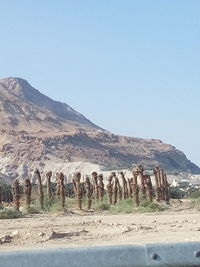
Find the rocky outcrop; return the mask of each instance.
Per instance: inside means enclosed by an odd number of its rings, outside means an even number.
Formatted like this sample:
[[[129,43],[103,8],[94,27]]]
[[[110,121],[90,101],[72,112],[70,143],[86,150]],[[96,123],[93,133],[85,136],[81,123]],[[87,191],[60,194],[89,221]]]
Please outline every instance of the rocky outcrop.
[[[65,104],[57,102],[43,95],[38,91],[32,87],[24,80],[17,78],[7,78],[0,81],[0,167],[0,172],[15,178],[27,179],[28,172],[37,167],[41,170],[46,168],[46,166],[54,166],[55,161],[61,164],[65,164],[69,162],[89,162],[103,166],[106,169],[112,169],[131,168],[133,164],[140,164],[146,168],[153,168],[157,165],[166,170],[171,171],[180,171],[185,172],[200,173],[200,169],[194,164],[189,161],[183,153],[172,146],[155,139],[144,139],[115,135],[106,131],[95,125],[82,115]]]

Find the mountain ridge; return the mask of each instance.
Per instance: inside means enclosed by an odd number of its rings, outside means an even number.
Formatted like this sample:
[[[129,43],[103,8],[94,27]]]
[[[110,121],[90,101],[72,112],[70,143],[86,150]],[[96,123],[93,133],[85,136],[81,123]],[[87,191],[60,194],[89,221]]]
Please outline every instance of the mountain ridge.
[[[68,105],[51,99],[43,94],[38,90],[32,87],[26,80],[20,78],[12,77],[0,79],[0,93],[2,90],[2,85],[9,92],[12,94],[16,103],[20,98],[22,102],[23,101],[31,103],[38,111],[32,111],[32,117],[31,119],[31,114],[27,114],[30,116],[24,118],[29,121],[34,118],[35,113],[40,113],[38,117],[36,117],[37,120],[41,119],[45,119],[45,112],[47,112],[48,116],[46,116],[46,120],[50,120],[54,121],[56,129],[58,126],[56,120],[60,119],[59,120],[64,126],[60,128],[65,130],[64,124],[69,123],[69,121],[75,121],[80,126],[86,125],[92,128],[97,129],[101,129],[90,121],[84,116],[80,113],[76,111]],[[31,110],[25,105],[25,110],[21,110],[21,113],[31,113]],[[16,109],[20,112],[20,108],[16,106]],[[16,124],[18,119],[20,118],[16,118]],[[43,112],[43,117],[42,115]]]
[[[0,172],[13,178],[28,176],[28,169],[39,168],[44,168],[52,164],[55,160],[64,165],[68,162],[89,162],[103,166],[107,169],[131,168],[133,164],[142,164],[147,168],[152,168],[158,165],[169,171],[176,171],[196,173],[200,173],[200,168],[196,165],[188,160],[184,153],[178,150],[173,146],[164,143],[157,139],[147,139],[122,136],[113,134],[97,126],[81,114],[66,104],[52,99],[44,95],[30,85],[26,80],[20,78],[9,77],[0,80],[0,134],[1,138],[0,143]]]

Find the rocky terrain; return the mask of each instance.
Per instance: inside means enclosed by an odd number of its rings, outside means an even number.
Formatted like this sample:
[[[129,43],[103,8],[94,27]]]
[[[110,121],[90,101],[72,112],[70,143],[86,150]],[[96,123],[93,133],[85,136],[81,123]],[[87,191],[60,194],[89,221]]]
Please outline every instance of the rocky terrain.
[[[35,89],[25,80],[18,78],[6,78],[0,80],[0,173],[6,177],[14,178],[16,177],[25,178],[31,170],[37,167],[44,171],[51,168],[54,171],[68,170],[70,172],[77,170],[77,166],[90,166],[88,170],[91,171],[92,166],[99,171],[109,169],[131,168],[133,164],[143,164],[145,168],[153,168],[156,164],[168,171],[180,171],[184,172],[189,171],[193,173],[200,173],[200,169],[186,158],[185,154],[174,147],[159,140],[151,139],[145,139],[121,136],[113,134],[97,126],[67,105],[53,100],[45,96]]]
[[[79,211],[75,210],[72,212],[52,214],[47,213],[40,214],[28,215],[24,218],[13,220],[5,219],[1,221],[0,230],[0,242],[1,250],[8,250],[53,248],[85,246],[108,245],[136,244],[182,242],[187,242],[200,241],[200,231],[199,212],[190,207],[189,203],[179,202],[175,202],[170,205],[169,209],[163,212],[126,214],[111,214],[108,212],[93,212]]]

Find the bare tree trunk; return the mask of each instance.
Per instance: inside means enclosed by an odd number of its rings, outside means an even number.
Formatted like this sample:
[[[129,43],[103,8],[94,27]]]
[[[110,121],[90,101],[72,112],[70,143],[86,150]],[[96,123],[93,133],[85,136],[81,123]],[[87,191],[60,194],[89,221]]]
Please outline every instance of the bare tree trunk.
[[[89,177],[86,177],[85,186],[86,191],[87,203],[87,209],[90,210],[91,208],[92,202],[93,186],[91,182],[90,181]]]
[[[59,196],[60,196],[60,184],[59,177],[59,173],[56,173],[56,195]]]
[[[14,206],[16,211],[19,211],[20,204],[19,199],[20,201],[20,191],[19,182],[16,178],[13,183],[13,196]]]
[[[128,185],[129,191],[128,189],[129,193],[129,197],[132,198],[133,197],[133,193],[132,188],[131,179],[128,178]]]
[[[160,175],[160,184],[161,196],[161,200],[165,200],[165,193],[164,178],[164,173],[163,169],[160,169],[159,173]]]
[[[47,195],[50,200],[52,196],[51,182],[52,172],[50,171],[46,173],[47,183]]]
[[[143,170],[144,171],[142,166],[140,164],[137,169],[138,180],[139,190],[139,196],[140,200],[142,200],[146,199],[146,190],[144,180]]]
[[[2,206],[3,196],[3,189],[1,185],[0,186],[0,206]]]
[[[25,181],[24,192],[25,192],[26,202],[26,209],[28,210],[30,209],[31,199],[31,194],[32,188],[31,184],[30,179],[27,178]]]
[[[150,175],[146,175],[146,186],[147,200],[151,202],[153,201],[153,195],[152,188],[152,184]]]
[[[137,208],[139,205],[139,189],[137,179],[137,172],[134,172],[133,175],[133,179],[132,177],[131,182],[132,192],[133,202]]]
[[[98,200],[99,200],[99,191],[98,178],[98,174],[95,172],[92,173],[94,187],[95,195],[95,199]]]
[[[98,177],[99,183],[98,182],[99,188],[99,196],[101,201],[103,201],[104,195],[104,187],[103,176],[101,173]]]
[[[75,178],[73,180],[74,190],[75,190],[78,206],[78,207],[81,211],[82,207],[82,198],[83,194],[80,183],[81,175],[81,173],[79,172],[75,174]]]
[[[64,180],[64,176],[62,172],[60,172],[58,177],[60,182],[60,193],[61,205],[64,210],[65,204],[65,189]]]
[[[118,203],[117,202],[118,197],[120,188],[120,186],[118,178],[115,173],[113,173],[114,183],[114,204]]]
[[[113,194],[113,181],[112,183],[113,176],[111,175],[108,179],[107,189],[108,197],[108,201],[109,205],[112,205],[113,201],[112,202]]]
[[[40,173],[38,169],[35,170],[35,175],[37,176],[38,184],[38,188],[39,204],[41,209],[44,209],[44,194],[43,190],[41,177]]]
[[[159,202],[161,201],[160,188],[159,181],[158,172],[159,174],[159,169],[157,166],[154,170],[155,182],[155,191],[156,201]]]
[[[124,176],[124,173],[121,171],[120,173],[122,181],[122,184],[123,196],[124,201],[127,197],[128,199],[128,193],[127,182]]]
[[[170,199],[169,184],[167,179],[167,175],[165,173],[164,175],[165,189],[165,200],[167,204],[169,203]]]

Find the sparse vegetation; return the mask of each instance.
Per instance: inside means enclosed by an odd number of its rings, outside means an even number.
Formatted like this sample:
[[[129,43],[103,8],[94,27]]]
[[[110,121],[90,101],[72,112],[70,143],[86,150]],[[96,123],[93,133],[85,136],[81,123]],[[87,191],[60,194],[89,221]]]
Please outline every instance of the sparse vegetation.
[[[200,196],[199,198],[195,198],[191,200],[190,204],[192,208],[194,208],[199,211],[200,209]]]
[[[181,190],[178,188],[176,188],[170,187],[170,193],[169,191],[170,195],[170,198],[175,199],[183,199],[185,196],[185,192]]]
[[[14,203],[11,202],[9,205],[14,205],[16,212],[8,211],[3,208],[2,213],[2,218],[7,217],[15,218],[20,216],[19,210],[24,211],[24,214],[30,214],[54,212],[65,212],[67,209],[72,210],[84,210],[82,211],[93,210],[98,212],[109,211],[112,213],[130,213],[163,211],[168,206],[163,203],[168,203],[167,199],[168,193],[168,183],[163,170],[156,166],[157,174],[159,172],[157,190],[159,186],[160,197],[158,202],[153,201],[153,190],[150,176],[144,174],[144,168],[140,165],[134,170],[132,178],[126,180],[126,179],[122,171],[120,174],[123,179],[123,183],[120,185],[120,181],[115,172],[112,172],[109,177],[107,185],[105,187],[103,180],[103,175],[99,175],[95,172],[92,173],[92,182],[89,177],[83,182],[81,182],[81,173],[77,172],[71,183],[65,184],[65,175],[61,172],[56,174],[56,184],[50,182],[51,171],[47,173],[47,177],[49,177],[49,181],[46,186],[42,185],[40,172],[37,168],[34,173],[37,179],[38,184],[31,184],[29,179],[25,179],[24,188],[20,187],[18,179],[13,182],[13,189],[11,192],[11,188],[7,188],[9,194],[13,194]]]
[[[10,219],[19,218],[23,216],[21,212],[11,209],[6,208],[2,208],[4,209],[0,210],[0,219]]]
[[[100,203],[95,206],[95,210],[100,211],[106,211],[110,210],[110,205],[106,203]]]
[[[139,207],[133,205],[132,199],[127,199],[119,202],[117,204],[110,207],[110,211],[113,213],[144,213],[162,211],[168,208],[167,207],[165,204],[159,203],[159,204],[145,200],[141,202]]]
[[[200,198],[200,190],[198,189],[195,190],[191,192],[189,192],[188,197],[189,198]]]

